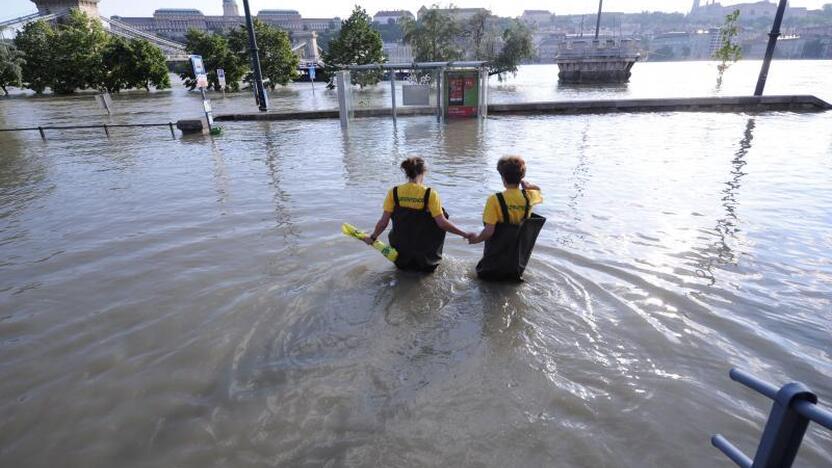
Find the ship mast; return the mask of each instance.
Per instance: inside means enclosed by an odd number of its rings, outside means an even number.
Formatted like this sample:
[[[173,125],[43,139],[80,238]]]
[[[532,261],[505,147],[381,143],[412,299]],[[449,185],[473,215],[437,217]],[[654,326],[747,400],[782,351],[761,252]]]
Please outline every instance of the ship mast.
[[[603,0],[599,0],[599,5],[597,19],[596,23],[595,40],[597,41],[599,37],[599,35],[601,19]]]

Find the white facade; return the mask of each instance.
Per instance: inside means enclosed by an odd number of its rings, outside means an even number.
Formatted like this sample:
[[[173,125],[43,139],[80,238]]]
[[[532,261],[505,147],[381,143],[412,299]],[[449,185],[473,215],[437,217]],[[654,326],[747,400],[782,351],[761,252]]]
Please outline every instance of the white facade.
[[[403,18],[414,19],[414,15],[410,12],[405,10],[396,10],[392,11],[380,11],[376,13],[373,17],[373,22],[383,25],[388,24],[394,24],[399,22]]]

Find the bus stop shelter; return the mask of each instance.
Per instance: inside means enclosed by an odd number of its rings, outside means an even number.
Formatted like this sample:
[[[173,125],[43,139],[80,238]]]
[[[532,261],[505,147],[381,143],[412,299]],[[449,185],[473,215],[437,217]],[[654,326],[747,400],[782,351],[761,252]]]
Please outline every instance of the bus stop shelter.
[[[468,117],[486,118],[488,97],[487,92],[488,75],[487,62],[481,61],[445,62],[380,63],[344,66],[340,71],[336,72],[336,84],[339,106],[339,114],[342,126],[347,127],[354,114],[352,99],[351,72],[376,71],[389,74],[391,91],[391,115],[395,123],[397,116],[397,91],[396,74],[402,72],[431,76],[431,82],[435,83],[435,90],[431,90],[432,84],[405,82],[401,85],[403,106],[430,106],[429,100],[431,92],[435,92],[436,98],[434,112],[438,122],[445,118]]]

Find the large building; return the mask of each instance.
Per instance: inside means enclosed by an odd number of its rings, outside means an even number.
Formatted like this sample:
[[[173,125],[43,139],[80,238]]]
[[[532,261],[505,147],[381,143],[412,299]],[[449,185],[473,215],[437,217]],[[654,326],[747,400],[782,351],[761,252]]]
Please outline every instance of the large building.
[[[139,30],[173,40],[182,42],[188,30],[192,29],[208,32],[222,33],[245,24],[244,17],[239,15],[239,11],[236,0],[222,0],[223,16],[205,15],[198,9],[160,9],[155,11],[152,17],[127,17],[113,16],[113,19]],[[297,10],[262,10],[255,15],[260,21],[293,33],[308,32],[322,32],[340,29],[340,21],[339,17],[327,18],[303,18]]]
[[[529,26],[533,27],[537,27],[550,24],[553,16],[554,16],[552,12],[545,10],[525,10],[520,17],[521,21]]]
[[[373,17],[373,22],[382,25],[393,24],[397,23],[403,19],[403,18],[407,18],[412,20],[415,19],[413,14],[409,11],[403,10],[390,10],[386,11],[380,11],[376,13]]]
[[[437,10],[443,14],[450,16],[454,20],[458,22],[464,22],[469,20],[478,14],[490,15],[490,10],[483,8],[441,8]],[[426,12],[432,9],[423,6],[417,11],[418,18],[421,19]]]
[[[236,0],[223,0],[223,16],[232,17],[236,17],[240,16],[238,6]]]

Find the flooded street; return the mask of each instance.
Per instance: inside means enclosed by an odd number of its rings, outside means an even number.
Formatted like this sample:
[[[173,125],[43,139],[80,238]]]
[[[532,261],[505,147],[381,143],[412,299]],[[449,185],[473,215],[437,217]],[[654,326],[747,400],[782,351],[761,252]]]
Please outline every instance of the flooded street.
[[[806,383],[828,407],[832,402],[832,112],[745,114],[688,113],[507,117],[437,123],[435,118],[357,119],[346,133],[336,120],[223,124],[222,137],[172,139],[167,128],[113,130],[109,141],[98,131],[50,132],[44,143],[37,133],[0,133],[0,466],[144,467],[263,466],[732,466],[708,441],[718,431],[752,455],[771,402],[729,379],[728,370],[736,365],[778,385],[794,379]],[[546,201],[535,211],[548,218],[521,285],[477,281],[474,269],[483,249],[449,235],[442,266],[430,277],[398,272],[385,258],[339,232],[344,221],[369,230],[378,217],[386,190],[404,180],[397,164],[407,156],[422,155],[431,167],[425,182],[437,190],[453,220],[467,230],[479,227],[486,197],[501,188],[495,162],[508,153],[526,157],[529,179],[542,187]],[[491,102],[713,95],[715,65],[704,63],[638,63],[628,88],[558,88],[554,66],[530,66],[505,84],[492,81]],[[165,122],[199,114],[200,99],[179,87],[171,92],[117,96],[111,121],[100,113],[92,97],[0,99],[0,127],[80,123]],[[814,94],[832,102],[832,62],[774,62],[767,94]],[[335,93],[303,83],[272,93],[274,110],[337,108]],[[795,466],[819,467],[832,465],[832,434],[813,425],[807,433]],[[760,63],[743,61],[728,71],[722,95],[750,94]],[[249,94],[213,98],[216,113],[255,110]],[[384,104],[388,86],[356,93],[360,105]]]

